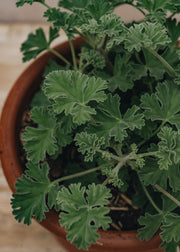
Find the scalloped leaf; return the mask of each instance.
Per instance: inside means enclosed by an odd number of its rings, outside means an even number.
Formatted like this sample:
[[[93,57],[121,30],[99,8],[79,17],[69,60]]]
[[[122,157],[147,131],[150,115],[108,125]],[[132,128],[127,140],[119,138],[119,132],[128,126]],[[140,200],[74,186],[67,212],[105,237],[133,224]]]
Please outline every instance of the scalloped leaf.
[[[103,205],[108,205],[108,200],[111,196],[109,189],[100,185],[95,185],[94,183],[88,186],[88,188],[82,187],[80,183],[76,184],[72,184],[67,188],[63,187],[58,194],[57,201],[60,207],[63,212],[60,213],[60,224],[65,227],[66,232],[68,232],[67,237],[66,237],[70,242],[76,244],[77,248],[87,250],[91,244],[96,242],[99,237],[98,230],[101,226],[104,230],[108,228],[111,218],[106,216],[110,210]]]
[[[88,132],[97,134],[98,137],[104,137],[106,141],[107,144],[111,137],[114,137],[116,141],[122,142],[127,135],[127,129],[133,130],[136,128],[141,129],[144,124],[143,116],[142,113],[139,113],[139,107],[135,106],[135,105],[127,110],[123,117],[119,109],[120,105],[120,97],[117,95],[112,96],[111,94],[108,94],[107,99],[105,102],[98,106],[98,110],[99,109],[97,114],[94,118],[97,123],[98,124],[94,127],[95,126],[90,126],[88,130]]]
[[[180,128],[180,102],[179,104],[180,98],[180,86],[179,86],[175,84],[171,81],[166,81],[162,83],[159,83],[157,87],[156,88],[156,92],[151,95],[147,93],[141,97],[141,103],[142,101],[141,107],[145,110],[144,114],[147,119],[151,119],[152,121],[159,120],[166,122],[168,122],[174,125],[178,128]]]
[[[159,149],[158,150],[157,155],[160,160],[158,162],[160,169],[165,169],[167,170],[169,166],[171,166],[175,164],[179,164],[180,162],[180,130],[178,131],[171,130],[173,129],[169,127],[163,127],[159,133],[158,132],[158,136],[161,140],[158,144]]]
[[[55,71],[49,74],[46,78],[43,87],[43,89],[48,98],[54,100],[54,104],[53,106],[56,113],[58,114],[64,111],[66,115],[71,115],[73,118],[73,122],[79,125],[83,124],[88,121],[92,117],[90,116],[97,113],[94,108],[88,105],[90,101],[103,102],[106,98],[104,91],[107,87],[106,81],[99,78],[92,77],[88,77],[87,75],[77,72],[73,71],[61,71]]]
[[[46,201],[47,196],[49,193],[49,205],[52,207],[55,203],[52,197],[52,193],[53,195],[55,194],[50,191],[57,192],[53,185],[52,187],[48,177],[49,167],[47,163],[45,163],[40,167],[31,163],[28,163],[26,172],[22,176],[22,178],[18,178],[16,184],[15,183],[16,192],[11,200],[11,204],[13,209],[13,214],[15,215],[15,219],[21,222],[23,220],[24,224],[31,225],[31,218],[34,216],[36,220],[40,222],[46,217],[45,213],[49,211]]]
[[[97,151],[98,152],[104,144],[105,143],[105,139],[103,137],[99,139],[96,134],[89,134],[86,132],[82,132],[77,134],[76,133],[75,142],[76,140],[76,145],[79,146],[78,150],[84,155],[85,155],[85,160],[86,162],[91,161],[93,161],[93,158]]]
[[[167,32],[163,25],[156,23],[145,22],[138,24],[133,24],[135,25],[130,27],[126,34],[125,44],[125,48],[130,52],[134,50],[134,49],[139,52],[142,48],[147,47],[153,48],[155,51],[160,46],[164,46],[170,43],[171,41],[167,34]]]

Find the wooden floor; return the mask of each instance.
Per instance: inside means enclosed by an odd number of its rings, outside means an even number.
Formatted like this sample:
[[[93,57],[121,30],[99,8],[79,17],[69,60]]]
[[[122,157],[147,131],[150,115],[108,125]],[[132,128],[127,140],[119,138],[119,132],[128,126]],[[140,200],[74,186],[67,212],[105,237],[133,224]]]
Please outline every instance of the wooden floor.
[[[30,227],[17,223],[11,213],[10,200],[11,196],[11,192],[4,177],[1,167],[0,168],[0,252],[65,252],[50,233],[34,221]],[[21,59],[22,56],[19,50],[20,45],[26,38],[28,33],[32,31],[39,26],[34,24],[33,25],[23,24],[13,24],[9,25],[5,24],[0,24],[0,112],[1,112],[3,104],[8,93],[8,92],[16,79],[22,71],[29,63],[22,64]],[[44,28],[47,32],[48,27],[44,25]],[[66,37],[62,36],[61,40],[64,40]]]

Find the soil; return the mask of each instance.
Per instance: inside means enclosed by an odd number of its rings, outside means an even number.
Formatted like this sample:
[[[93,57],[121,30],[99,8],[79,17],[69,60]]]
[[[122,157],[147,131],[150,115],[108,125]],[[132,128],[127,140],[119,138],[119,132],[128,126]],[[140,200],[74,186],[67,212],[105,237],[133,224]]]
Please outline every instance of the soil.
[[[143,209],[133,206],[131,199],[131,195],[130,192],[120,192],[118,189],[111,186],[110,188],[113,196],[110,200],[108,206],[110,209],[109,217],[110,216],[112,220],[112,222],[110,226],[110,230],[121,230],[125,231],[130,230],[137,230],[140,226],[138,223],[137,219],[144,213]],[[29,109],[27,109],[24,113],[22,120],[22,123],[20,133],[20,138],[19,149],[20,159],[24,170],[26,169],[26,165],[25,165],[27,161],[26,157],[26,153],[24,149],[23,148],[23,142],[21,137],[24,131],[25,131],[25,127],[29,126],[33,127],[37,127],[37,125],[31,120],[30,115]],[[61,156],[54,160],[51,159],[47,156],[46,160],[48,163],[50,167],[50,174],[49,176],[51,181],[52,181],[66,174],[66,171],[63,171],[62,167],[64,167],[63,161]]]

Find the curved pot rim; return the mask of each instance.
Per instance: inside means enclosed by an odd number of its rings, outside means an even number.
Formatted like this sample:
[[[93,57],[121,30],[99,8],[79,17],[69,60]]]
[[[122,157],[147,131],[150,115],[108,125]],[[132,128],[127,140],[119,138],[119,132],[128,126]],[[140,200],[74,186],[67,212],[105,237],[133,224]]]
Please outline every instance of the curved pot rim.
[[[27,104],[27,99],[28,101],[37,88],[38,84],[33,87],[32,85],[36,79],[43,70],[45,66],[49,59],[54,57],[50,52],[46,52],[40,56],[29,65],[22,73],[16,81],[10,91],[3,108],[0,121],[0,157],[4,174],[9,185],[12,191],[15,192],[15,187],[14,187],[16,179],[21,176],[22,172],[22,167],[17,152],[16,147],[18,140],[18,120],[23,109],[23,104]],[[150,241],[141,242],[136,238],[137,232],[135,231],[107,231],[99,230],[100,237],[99,242],[103,244],[105,247],[112,246],[112,244],[114,248],[135,248],[141,246],[140,251],[145,251],[145,249],[157,248],[162,241],[157,233]],[[59,226],[58,219],[58,214],[52,210],[46,214],[47,218],[43,220],[40,224],[57,236],[60,235],[65,239],[66,234],[65,229]],[[64,42],[55,47],[54,49],[59,51],[63,56],[70,50],[68,42]],[[78,49],[84,42],[80,37],[73,41],[75,49]],[[119,240],[123,244],[119,247]],[[28,99],[25,97],[28,93]],[[101,246],[96,244],[92,246]]]

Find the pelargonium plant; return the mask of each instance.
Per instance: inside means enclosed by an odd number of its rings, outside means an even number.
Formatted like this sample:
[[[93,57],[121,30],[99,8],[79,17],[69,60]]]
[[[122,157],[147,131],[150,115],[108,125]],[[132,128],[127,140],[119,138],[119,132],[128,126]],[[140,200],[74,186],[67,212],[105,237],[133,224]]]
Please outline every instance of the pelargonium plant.
[[[39,222],[45,218],[45,214],[52,208],[59,212],[60,224],[67,232],[67,240],[75,244],[77,248],[87,250],[90,245],[97,242],[99,236],[97,232],[99,228],[105,229],[126,229],[121,218],[125,215],[127,220],[129,211],[135,215],[136,223],[130,229],[138,229],[138,239],[143,240],[150,240],[159,229],[162,242],[161,246],[168,252],[175,252],[180,242],[180,109],[180,52],[179,48],[180,24],[174,15],[180,12],[180,1],[174,0],[72,0],[60,0],[56,8],[48,5],[45,0],[20,0],[16,2],[17,7],[36,2],[45,6],[44,16],[50,24],[48,39],[41,28],[30,34],[27,39],[22,45],[23,61],[27,61],[35,58],[42,52],[46,50],[51,52],[57,56],[57,61],[50,61],[45,71],[40,90],[36,93],[29,108],[30,118],[30,124],[26,127],[21,139],[25,150],[26,161],[24,174],[16,181],[16,192],[12,198],[13,213],[18,221],[30,225],[32,216]],[[114,7],[123,4],[127,4],[139,10],[144,16],[143,20],[139,22],[124,23],[120,16],[114,14]],[[52,48],[50,43],[61,36],[61,29],[67,35],[72,55],[72,60],[67,59]],[[80,35],[84,40],[84,44],[78,53],[74,51],[73,40]],[[127,205],[120,205],[125,198]]]

